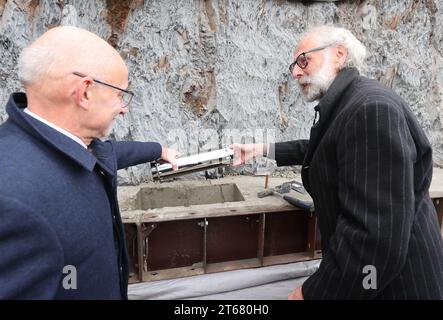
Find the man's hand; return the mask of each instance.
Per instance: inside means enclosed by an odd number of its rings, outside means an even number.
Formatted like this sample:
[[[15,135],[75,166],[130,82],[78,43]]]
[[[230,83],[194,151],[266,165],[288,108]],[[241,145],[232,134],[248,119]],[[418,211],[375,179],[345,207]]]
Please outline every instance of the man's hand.
[[[164,147],[162,147],[161,158],[163,160],[171,164],[174,171],[178,169],[177,162],[176,164],[176,159],[180,157],[181,154],[176,150]]]
[[[288,300],[304,300],[302,292],[302,286],[298,287],[291,292],[288,297]]]
[[[244,164],[255,157],[262,156],[264,155],[264,151],[266,150],[267,146],[266,144],[239,144],[235,143],[231,145],[230,144],[229,148],[233,149],[234,153],[233,166],[238,166]]]

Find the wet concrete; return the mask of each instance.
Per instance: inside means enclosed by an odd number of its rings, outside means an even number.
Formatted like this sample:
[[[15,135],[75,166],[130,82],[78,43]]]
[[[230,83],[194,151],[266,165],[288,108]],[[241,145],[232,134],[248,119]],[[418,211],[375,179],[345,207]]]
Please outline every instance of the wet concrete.
[[[138,194],[138,200],[140,204],[140,209],[144,210],[156,208],[183,206],[189,207],[193,205],[208,204],[217,204],[221,203],[243,201],[245,200],[238,188],[236,184],[232,183],[224,184],[205,186],[201,186],[194,184],[183,184],[172,187],[152,186],[143,186]]]

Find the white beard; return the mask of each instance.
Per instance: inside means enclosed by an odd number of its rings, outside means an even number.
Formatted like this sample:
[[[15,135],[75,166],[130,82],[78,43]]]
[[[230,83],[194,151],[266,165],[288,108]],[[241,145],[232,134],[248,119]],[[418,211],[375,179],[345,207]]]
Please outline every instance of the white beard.
[[[321,68],[314,74],[310,76],[304,76],[298,79],[298,84],[301,93],[304,99],[308,102],[319,100],[326,92],[333,81],[336,75],[330,68],[330,59],[329,55],[325,54],[325,59]],[[307,86],[303,87],[304,84],[307,84]]]

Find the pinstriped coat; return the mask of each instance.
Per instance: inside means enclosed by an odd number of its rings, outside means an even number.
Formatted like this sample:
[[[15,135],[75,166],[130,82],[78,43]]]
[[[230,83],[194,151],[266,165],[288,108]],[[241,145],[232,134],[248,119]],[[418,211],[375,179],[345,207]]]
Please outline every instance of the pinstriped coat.
[[[302,180],[314,200],[322,241],[323,258],[319,268],[303,285],[302,290],[305,299],[443,299],[443,242],[438,225],[436,212],[428,192],[432,176],[432,149],[425,134],[405,101],[392,91],[373,80],[360,76],[356,69],[348,68],[341,71],[316,107],[321,119],[311,128],[310,139],[275,143],[275,156],[278,165],[302,165]],[[375,266],[376,280],[369,289],[365,289],[364,279],[368,274],[362,270],[366,265]]]

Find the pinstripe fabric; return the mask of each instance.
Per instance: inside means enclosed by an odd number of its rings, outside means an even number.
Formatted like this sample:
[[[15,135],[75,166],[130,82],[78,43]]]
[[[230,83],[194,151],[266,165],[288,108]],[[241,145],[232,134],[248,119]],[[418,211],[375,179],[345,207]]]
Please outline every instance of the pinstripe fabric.
[[[436,212],[429,196],[428,190],[432,176],[432,151],[428,140],[412,112],[404,101],[391,90],[374,81],[360,76],[354,68],[342,70],[316,108],[320,114],[320,119],[311,130],[310,140],[275,143],[275,154],[278,165],[302,165],[302,176],[304,185],[314,199],[322,240],[323,259],[318,270],[304,283],[302,291],[305,299],[443,299],[443,242],[438,225]],[[373,265],[377,271],[377,289],[364,289],[363,280],[366,275],[363,271],[364,265]]]

